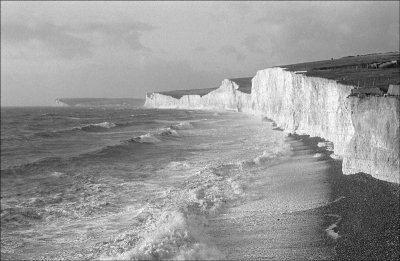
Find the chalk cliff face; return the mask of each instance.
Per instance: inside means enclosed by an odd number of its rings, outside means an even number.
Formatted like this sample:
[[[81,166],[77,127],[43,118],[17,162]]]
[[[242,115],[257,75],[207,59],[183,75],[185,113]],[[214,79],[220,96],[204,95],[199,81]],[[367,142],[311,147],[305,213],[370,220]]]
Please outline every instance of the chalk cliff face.
[[[254,105],[254,111],[265,114],[276,122],[278,126],[290,132],[294,132],[300,134],[307,134],[311,136],[318,136],[331,141],[334,143],[334,153],[341,156],[346,155],[345,146],[350,140],[354,132],[350,115],[350,105],[346,99],[350,93],[351,87],[339,84],[335,81],[319,78],[309,77],[279,68],[273,68],[264,70],[258,71],[252,82],[252,101]]]
[[[363,172],[368,173],[377,178],[387,181],[400,183],[399,163],[400,145],[400,135],[399,131],[400,127],[400,99],[393,97],[368,97],[361,99],[354,97],[349,97],[351,105],[352,117],[352,121],[355,131],[353,136],[347,147],[349,156],[344,158],[342,167],[343,173],[348,174],[359,172]]]
[[[160,94],[154,93],[146,97],[145,107],[163,108],[232,110],[264,115],[274,120],[278,126],[289,132],[318,136],[333,142],[335,155],[343,158],[343,173],[348,174],[360,172],[368,173],[379,179],[399,183],[399,118],[399,102],[398,98],[376,97],[361,99],[355,97],[347,98],[353,87],[340,84],[335,81],[321,78],[309,77],[279,68],[271,68],[260,70],[252,80],[252,87],[251,94],[246,94],[238,91],[238,87],[233,81],[223,80],[221,87],[201,97],[197,95],[187,95],[177,99]]]
[[[251,95],[249,94],[243,93],[237,90],[238,88],[237,84],[229,80],[224,80],[219,88],[203,96],[197,95],[186,95],[178,99],[161,94],[153,93],[146,97],[145,107],[156,108],[165,108],[188,109],[205,109],[222,110],[249,111],[251,99]]]

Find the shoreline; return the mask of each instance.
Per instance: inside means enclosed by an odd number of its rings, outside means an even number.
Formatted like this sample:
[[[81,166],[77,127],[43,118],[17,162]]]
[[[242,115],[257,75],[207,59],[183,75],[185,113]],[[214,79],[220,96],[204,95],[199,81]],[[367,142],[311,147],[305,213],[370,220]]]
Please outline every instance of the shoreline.
[[[336,253],[335,260],[398,260],[400,256],[400,252],[399,233],[400,229],[399,218],[399,203],[400,185],[376,179],[370,175],[362,173],[347,175],[342,174],[342,160],[335,160],[329,156],[334,152],[326,150],[324,147],[317,147],[318,143],[327,141],[318,137],[309,137],[309,135],[303,135],[291,134],[290,136],[297,140],[300,140],[312,148],[315,153],[320,153],[324,154],[323,160],[325,160],[329,166],[328,171],[329,182],[331,186],[331,200],[332,204],[325,206],[326,211],[332,213],[330,220],[334,222],[326,229],[330,229],[327,233],[334,237],[337,237],[334,248]]]
[[[240,92],[240,86],[230,79],[224,79],[219,88],[202,96],[194,94],[184,95],[178,99],[161,93],[154,92],[146,96],[145,107],[154,108],[215,110],[232,110],[257,115],[267,115],[288,132],[298,132],[322,138],[333,142],[335,155],[343,159],[342,170],[343,174],[355,174],[361,172],[367,173],[378,179],[396,183],[399,183],[399,110],[399,96],[389,95],[382,96],[366,95],[361,96],[353,95],[355,91],[355,86],[343,84],[337,81],[322,77],[310,77],[288,70],[284,67],[272,67],[256,71],[256,75],[252,79],[251,93]]]
[[[316,161],[328,166],[322,169],[316,165],[315,173],[322,172],[316,182],[327,184],[325,190],[329,194],[329,198],[323,206],[279,214],[269,213],[261,208],[268,205],[268,200],[275,201],[272,205],[283,198],[279,195],[275,198],[267,198],[258,211],[249,211],[245,218],[240,216],[236,210],[221,218],[229,224],[223,224],[222,219],[216,223],[223,228],[223,238],[218,239],[217,246],[221,246],[227,252],[236,252],[237,256],[233,254],[227,255],[227,259],[233,258],[244,259],[265,258],[269,260],[302,259],[331,260],[398,260],[400,256],[399,233],[400,229],[399,214],[399,205],[400,185],[380,180],[364,173],[344,175],[342,171],[342,160],[335,158],[330,142],[322,138],[288,133],[286,139],[291,145],[294,153],[293,158],[306,154],[315,156]],[[276,190],[270,194],[278,193],[282,194],[286,193],[293,194],[302,191],[302,185],[308,185],[300,180],[300,184],[294,185],[290,176],[297,176],[292,174],[286,174],[288,169],[282,172],[286,163],[293,164],[289,161],[273,167],[267,172],[274,172],[277,168],[279,173],[273,178],[273,182],[277,181],[279,186],[286,189],[282,191]],[[249,249],[248,245],[253,244],[257,240],[264,243],[251,245],[252,250],[262,255],[245,255]],[[274,131],[283,131],[271,119],[264,117],[263,121],[271,122]],[[258,224],[263,223],[262,229],[258,231],[248,227],[248,223]],[[299,169],[293,171],[313,176],[302,170],[303,162],[299,161]],[[304,195],[298,193],[298,205],[304,204]],[[286,175],[283,179],[275,178],[281,174]],[[318,192],[317,188],[316,201],[320,200]],[[228,221],[233,216],[234,222]],[[303,231],[305,237],[298,232]],[[290,236],[285,230],[290,230]],[[237,236],[243,237],[238,241]],[[269,185],[266,190],[272,189]],[[316,186],[310,182],[311,187]],[[285,181],[292,184],[284,184]]]
[[[335,260],[335,242],[325,230],[338,220],[327,207],[338,199],[332,199],[330,166],[327,162],[329,152],[316,156],[315,154],[326,151],[324,147],[317,146],[322,139],[318,138],[309,138],[292,135],[286,135],[285,140],[291,147],[292,155],[287,159],[278,164],[267,167],[262,175],[256,178],[258,185],[246,188],[253,193],[257,193],[259,199],[247,201],[226,209],[216,217],[209,220],[209,233],[218,249],[229,259],[252,260],[258,259],[277,260],[301,260],[305,259],[324,260]],[[271,120],[265,117],[261,120],[272,123],[272,129],[276,131],[283,131]]]

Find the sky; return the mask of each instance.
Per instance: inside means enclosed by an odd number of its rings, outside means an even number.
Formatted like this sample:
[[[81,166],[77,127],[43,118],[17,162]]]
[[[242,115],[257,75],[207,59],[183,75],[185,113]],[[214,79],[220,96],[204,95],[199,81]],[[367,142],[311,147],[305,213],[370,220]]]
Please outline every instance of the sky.
[[[144,98],[147,92],[218,87],[223,79],[254,76],[258,70],[279,65],[336,58],[352,55],[382,52],[399,51],[399,1],[286,1],[251,1],[167,2],[63,1],[1,2],[1,106],[30,106],[53,105],[56,98],[90,97],[129,98]]]

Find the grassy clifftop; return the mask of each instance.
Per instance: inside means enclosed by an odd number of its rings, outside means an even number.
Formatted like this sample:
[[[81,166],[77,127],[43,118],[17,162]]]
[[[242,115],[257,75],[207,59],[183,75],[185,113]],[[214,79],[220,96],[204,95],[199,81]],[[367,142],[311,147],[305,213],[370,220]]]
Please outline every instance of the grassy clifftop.
[[[400,80],[400,69],[399,65],[400,59],[400,52],[391,52],[387,53],[383,53],[351,56],[328,60],[278,66],[283,67],[290,71],[307,71],[303,74],[307,76],[319,77],[333,80],[346,85],[358,86],[362,88],[373,87],[377,87],[386,92],[388,88],[389,84],[399,84]]]
[[[177,90],[169,91],[158,92],[158,93],[176,98],[178,99],[185,95],[198,95],[203,96],[214,90],[218,88],[219,87],[215,87],[211,88],[199,89]],[[229,80],[236,82],[235,83],[239,85],[239,90],[245,93],[251,93],[251,81],[252,77],[246,77],[244,78],[234,78]]]
[[[400,80],[400,52],[389,52],[387,53],[380,53],[361,55],[350,56],[334,59],[294,64],[275,66],[285,68],[289,71],[300,71],[307,76],[319,77],[333,80],[346,85],[358,86],[362,88],[376,87],[386,92],[388,89],[389,84],[399,84]],[[159,93],[170,96],[175,98],[179,98],[185,95],[198,95],[202,96],[218,88],[214,88],[183,90],[179,90],[160,92]],[[239,91],[246,93],[251,93],[251,81],[252,77],[238,78],[230,79],[239,85]]]

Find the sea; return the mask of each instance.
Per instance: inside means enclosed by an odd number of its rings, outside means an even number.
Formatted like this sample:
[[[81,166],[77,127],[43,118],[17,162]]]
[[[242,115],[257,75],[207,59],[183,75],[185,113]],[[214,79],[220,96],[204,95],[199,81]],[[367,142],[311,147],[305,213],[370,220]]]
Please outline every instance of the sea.
[[[293,153],[289,144],[285,140],[286,134],[275,129],[272,122],[259,116],[253,116],[235,112],[188,110],[151,109],[138,107],[1,107],[1,259],[33,259],[37,260],[62,259],[138,260],[143,259],[157,260],[161,259],[188,260],[225,259],[226,255],[216,245],[209,227],[209,221],[230,208],[246,203],[259,200],[265,187],[260,181],[267,169],[288,159]]]

